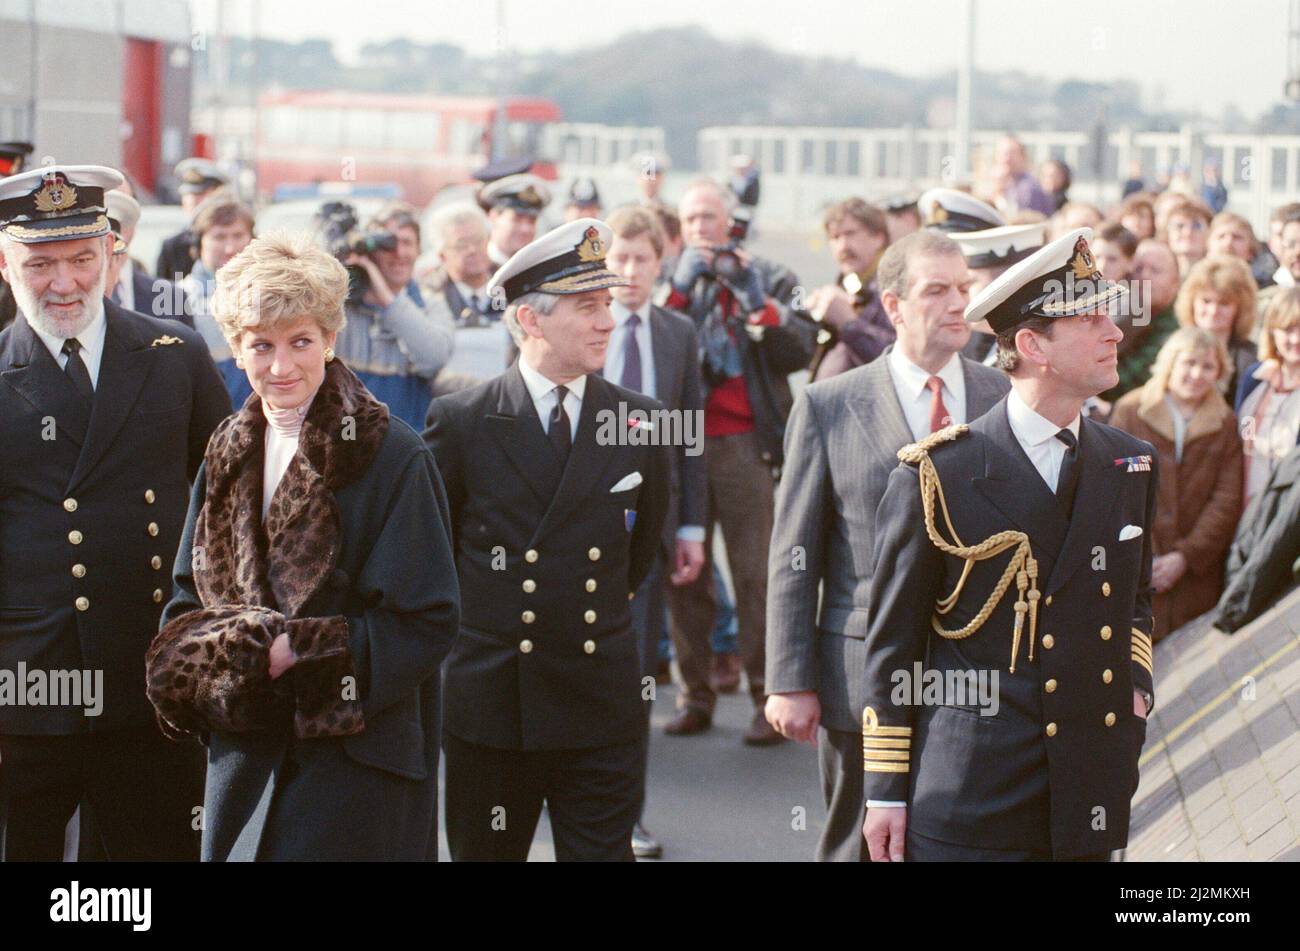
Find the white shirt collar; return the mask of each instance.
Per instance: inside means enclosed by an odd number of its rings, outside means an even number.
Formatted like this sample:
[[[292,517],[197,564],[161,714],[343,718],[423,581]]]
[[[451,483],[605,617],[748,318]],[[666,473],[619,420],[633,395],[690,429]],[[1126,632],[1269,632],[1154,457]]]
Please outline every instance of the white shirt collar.
[[[98,369],[102,356],[106,331],[106,320],[102,296],[91,305],[97,307],[95,316],[87,328],[76,336],[81,348],[81,356],[92,380],[97,382]],[[29,325],[45,345],[57,363],[61,360],[65,338],[56,337],[46,333],[29,320]]]
[[[916,400],[926,388],[931,374],[908,359],[895,343],[890,352],[890,366],[900,387],[909,400]],[[943,382],[950,393],[964,392],[964,384],[959,354],[954,352],[949,360],[936,374]]]
[[[1050,420],[1042,416],[1028,406],[1014,386],[1007,399],[1007,408],[1008,420],[1013,433],[1023,445],[1032,447],[1040,445],[1054,438],[1062,428]],[[1067,427],[1078,440],[1081,422],[1081,417],[1077,414]]]
[[[486,283],[476,290],[464,283],[459,281],[452,281],[464,301],[468,302],[479,296],[486,298]]]
[[[521,353],[518,363],[520,371],[533,402],[538,403],[556,389],[558,385],[533,368]],[[587,378],[584,374],[564,384],[568,390],[568,394],[581,401],[584,395]]]
[[[632,312],[615,300],[611,305],[611,313],[616,323],[616,329],[622,327],[628,320]],[[635,312],[641,318],[641,327],[647,327],[649,322],[649,314],[652,302],[648,297]]]
[[[1281,287],[1293,287],[1296,283],[1289,270],[1284,266],[1280,266],[1273,274],[1273,280],[1275,284]]]

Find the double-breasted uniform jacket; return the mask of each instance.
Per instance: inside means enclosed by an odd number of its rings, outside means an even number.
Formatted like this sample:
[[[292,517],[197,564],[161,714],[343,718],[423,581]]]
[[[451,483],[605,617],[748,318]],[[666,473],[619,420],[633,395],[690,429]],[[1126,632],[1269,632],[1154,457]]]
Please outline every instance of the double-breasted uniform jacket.
[[[659,403],[588,374],[576,436],[563,472],[541,424],[517,364],[491,381],[432,401],[425,435],[447,484],[462,597],[461,631],[445,667],[444,696],[445,730],[467,742],[505,750],[555,750],[588,748],[634,742],[644,734],[641,672],[628,602],[653,565],[667,504],[669,458],[665,447],[631,442],[638,435],[630,429],[610,441],[608,427],[598,444],[598,427],[611,416],[620,428],[619,408],[655,410]]]
[[[92,410],[87,418],[72,383],[22,314],[0,334],[0,597],[0,668],[103,670],[103,707],[99,717],[84,717],[82,708],[0,705],[0,732],[24,735],[59,735],[145,726],[154,721],[145,693],[144,656],[171,588],[169,573],[184,522],[190,481],[198,469],[211,431],[231,411],[228,397],[201,337],[180,323],[136,314],[105,300],[105,341]]]
[[[1134,688],[1152,692],[1150,578],[1157,465],[1151,445],[1083,416],[1080,431],[1080,472],[1072,519],[1029,460],[1010,429],[1005,398],[961,435],[956,427],[923,441],[944,497],[934,501],[933,525],[948,545],[976,546],[1000,532],[1024,532],[1037,567],[1037,617],[1027,610],[1018,644],[1012,645],[1019,586],[1016,576],[985,622],[962,640],[936,634],[931,621],[958,633],[980,614],[1018,548],[975,562],[949,611],[936,615],[936,604],[957,590],[967,561],[940,550],[928,535],[921,487],[928,463],[902,465],[893,472],[879,509],[870,608],[863,731],[866,799],[907,801],[909,830],[940,841],[968,847],[1046,852],[1059,859],[1124,848],[1146,722],[1132,711]],[[954,683],[960,673],[997,679],[997,713],[985,717],[975,696],[927,699],[915,681],[916,664]],[[1034,604],[1032,584],[1022,600]]]
[[[194,487],[185,532],[174,563],[175,589],[149,657],[149,691],[164,725],[203,736],[209,748],[202,851],[204,861],[270,859],[421,860],[437,858],[436,803],[439,746],[439,668],[456,634],[459,597],[450,546],[448,510],[435,462],[418,434],[388,412],[349,370],[335,360],[311,404],[296,453],[273,496],[264,526],[261,514],[265,419],[257,396],[216,431]],[[267,646],[278,633],[286,633],[299,661],[272,685],[266,673]],[[199,669],[183,668],[177,680],[176,665],[196,656]]]

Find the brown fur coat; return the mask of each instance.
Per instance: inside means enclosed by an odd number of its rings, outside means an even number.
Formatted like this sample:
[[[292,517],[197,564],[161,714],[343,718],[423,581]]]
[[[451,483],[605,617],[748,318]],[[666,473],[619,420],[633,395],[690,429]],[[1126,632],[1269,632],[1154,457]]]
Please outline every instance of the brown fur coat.
[[[194,581],[204,608],[175,618],[160,631],[147,654],[148,692],[165,733],[243,732],[276,728],[292,717],[296,735],[303,738],[357,734],[364,729],[345,617],[301,617],[299,613],[331,576],[341,549],[340,520],[334,493],[358,479],[370,465],[388,430],[388,411],[345,366],[336,361],[327,366],[325,378],[304,421],[298,447],[270,503],[264,527],[261,518],[266,417],[256,395],[215,430],[205,455],[206,493],[193,531]],[[284,632],[298,661],[276,681],[269,679],[269,645]]]

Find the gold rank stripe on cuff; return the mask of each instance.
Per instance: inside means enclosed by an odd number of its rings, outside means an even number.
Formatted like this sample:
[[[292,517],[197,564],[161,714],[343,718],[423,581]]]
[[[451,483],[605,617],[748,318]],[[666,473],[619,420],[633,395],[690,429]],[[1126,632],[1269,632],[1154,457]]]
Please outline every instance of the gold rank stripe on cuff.
[[[1154,677],[1153,662],[1153,647],[1151,639],[1139,629],[1131,628],[1132,640],[1131,654],[1133,662],[1138,663]]]
[[[863,715],[863,751],[864,767],[865,771],[903,773],[910,771],[910,748],[912,728],[904,726],[889,726],[880,724],[873,708],[865,707]]]

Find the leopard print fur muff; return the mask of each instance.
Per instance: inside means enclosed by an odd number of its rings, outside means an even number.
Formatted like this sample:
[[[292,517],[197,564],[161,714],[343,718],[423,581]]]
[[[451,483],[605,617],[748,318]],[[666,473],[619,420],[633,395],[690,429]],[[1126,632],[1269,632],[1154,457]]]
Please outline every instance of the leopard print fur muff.
[[[373,397],[353,373],[336,360],[327,365],[325,377],[303,422],[298,448],[272,498],[263,531],[261,519],[263,451],[266,420],[256,393],[212,434],[205,457],[206,493],[194,527],[194,586],[204,608],[173,619],[157,636],[148,654],[148,689],[165,733],[244,732],[292,723],[298,737],[340,736],[361,732],[364,726],[345,617],[302,617],[300,613],[332,575],[341,551],[340,518],[335,493],[365,474],[389,428],[388,408]],[[270,681],[268,652],[273,639],[286,632],[299,661],[278,681]]]
[[[190,612],[169,622],[159,633],[146,655],[147,691],[163,734],[175,739],[184,734],[200,735],[211,731],[240,733],[262,730],[287,721],[294,704],[293,694],[286,680],[272,681],[269,674],[269,647],[284,625],[283,615],[268,609],[249,606],[232,606]]]

